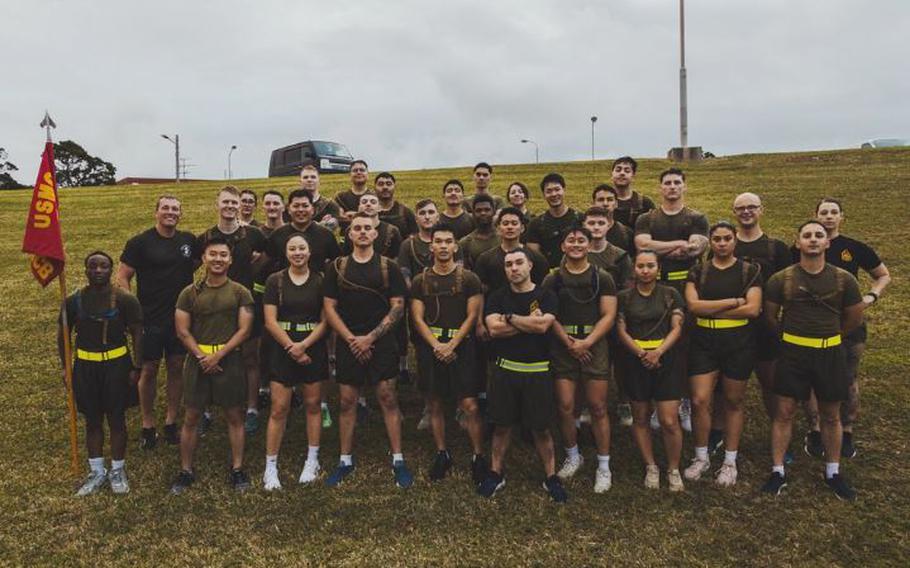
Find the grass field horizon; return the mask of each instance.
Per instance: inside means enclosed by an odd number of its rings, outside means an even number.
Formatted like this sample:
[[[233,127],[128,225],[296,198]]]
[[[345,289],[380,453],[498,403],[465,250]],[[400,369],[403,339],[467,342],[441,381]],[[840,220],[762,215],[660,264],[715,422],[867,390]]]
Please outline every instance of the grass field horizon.
[[[582,448],[587,464],[567,486],[571,500],[563,507],[553,505],[539,486],[542,473],[531,447],[515,439],[506,464],[507,487],[490,502],[477,497],[469,485],[469,447],[463,434],[449,421],[449,438],[455,460],[452,477],[431,486],[426,477],[433,449],[429,433],[415,431],[422,402],[412,386],[402,388],[405,454],[418,481],[406,492],[393,487],[384,431],[373,395],[369,423],[357,431],[358,468],[350,482],[334,490],[296,485],[307,444],[300,412],[291,416],[279,463],[284,491],[263,492],[264,430],[247,440],[247,464],[255,489],[238,496],[227,486],[225,464],[228,446],[221,416],[197,453],[198,483],[180,499],[167,494],[178,465],[177,449],[163,445],[151,453],[137,448],[138,411],[130,411],[127,465],[133,492],[120,498],[107,493],[82,500],[72,497],[77,479],[70,475],[66,405],[53,342],[58,303],[57,282],[42,290],[30,276],[20,242],[31,190],[0,191],[0,219],[8,237],[0,241],[0,347],[0,466],[0,565],[324,565],[669,565],[908,565],[910,561],[910,482],[907,345],[910,340],[910,292],[903,277],[910,263],[910,224],[903,206],[910,181],[910,148],[737,155],[684,165],[688,178],[688,203],[713,221],[730,218],[733,196],[751,190],[762,196],[766,210],[763,226],[768,233],[788,242],[822,195],[843,199],[847,219],[842,231],[875,247],[890,269],[895,282],[868,313],[870,340],[861,369],[863,411],[855,433],[860,454],[843,468],[860,493],[855,503],[839,503],[822,483],[823,463],[803,454],[801,417],[791,447],[798,457],[788,469],[789,489],[776,499],[758,494],[770,467],[769,433],[754,377],[750,381],[738,485],[723,491],[709,482],[687,483],[685,494],[669,494],[664,473],[659,493],[642,488],[643,466],[628,431],[611,414],[613,489],[603,496],[592,493],[595,456],[590,444]],[[173,192],[184,202],[181,228],[197,233],[215,224],[215,191],[227,183],[256,190],[294,188],[295,178],[260,178],[60,190],[61,220],[69,262],[67,272],[70,292],[84,284],[82,257],[99,248],[117,258],[128,238],[152,225],[155,197]],[[609,160],[496,166],[491,191],[500,196],[511,181],[523,181],[531,190],[533,212],[545,209],[537,183],[550,170],[566,176],[570,206],[585,208],[596,183],[609,182]],[[396,172],[398,200],[410,205],[422,197],[441,198],[442,183],[454,176],[470,187],[470,166]],[[657,173],[672,164],[665,159],[640,159],[635,188],[657,200]],[[338,459],[337,426],[324,431],[320,461],[325,471]],[[321,193],[329,198],[349,185],[348,175],[322,176]],[[337,385],[326,383],[333,414],[337,419]],[[692,457],[692,437],[685,435],[684,461]],[[85,456],[80,420],[80,466]],[[158,396],[159,428],[165,412]]]

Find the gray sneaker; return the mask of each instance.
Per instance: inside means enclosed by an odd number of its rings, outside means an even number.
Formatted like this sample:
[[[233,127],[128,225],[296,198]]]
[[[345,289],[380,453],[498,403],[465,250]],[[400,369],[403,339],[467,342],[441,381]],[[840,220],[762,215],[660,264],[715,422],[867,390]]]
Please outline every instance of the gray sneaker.
[[[76,493],[77,498],[90,495],[96,493],[101,490],[107,481],[107,473],[105,469],[100,471],[91,471],[83,484]]]
[[[129,493],[130,488],[127,476],[124,468],[116,468],[118,469],[113,469],[109,472],[108,479],[112,492],[116,494],[124,494]]]

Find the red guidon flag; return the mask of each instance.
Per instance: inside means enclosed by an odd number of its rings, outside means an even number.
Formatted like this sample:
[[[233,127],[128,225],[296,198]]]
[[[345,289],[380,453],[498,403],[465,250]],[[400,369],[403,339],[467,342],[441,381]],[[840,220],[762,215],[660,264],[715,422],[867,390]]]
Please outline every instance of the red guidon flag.
[[[59,208],[52,142],[48,141],[45,147],[28,215],[22,250],[30,255],[29,262],[32,273],[42,286],[46,286],[63,271],[65,259],[59,217]]]

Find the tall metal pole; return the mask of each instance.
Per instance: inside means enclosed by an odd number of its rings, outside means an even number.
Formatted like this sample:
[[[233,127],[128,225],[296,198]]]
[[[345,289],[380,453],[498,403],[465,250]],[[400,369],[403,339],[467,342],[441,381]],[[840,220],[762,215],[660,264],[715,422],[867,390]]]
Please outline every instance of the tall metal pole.
[[[230,179],[231,181],[232,177],[231,156],[233,151],[237,149],[237,145],[232,145],[229,151],[228,158],[228,164],[227,177],[229,181]]]
[[[521,139],[520,143],[529,144],[533,144],[535,149],[535,164],[539,164],[539,147],[538,143],[533,140],[527,139]]]
[[[684,0],[680,0],[679,5],[680,37],[680,104],[680,145],[684,150],[687,146],[688,131],[687,118],[687,94],[686,79],[685,56],[685,29]]]
[[[591,120],[591,158],[593,162],[595,159],[595,124],[597,120],[597,116],[592,116],[590,120]]]
[[[175,183],[179,183],[180,179],[180,155],[179,134],[175,134]]]

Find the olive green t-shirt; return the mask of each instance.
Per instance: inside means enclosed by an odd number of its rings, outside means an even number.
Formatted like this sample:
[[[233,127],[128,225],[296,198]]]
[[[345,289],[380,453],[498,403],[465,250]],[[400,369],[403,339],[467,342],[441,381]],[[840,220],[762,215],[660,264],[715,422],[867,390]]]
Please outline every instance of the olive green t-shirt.
[[[226,343],[238,331],[238,314],[242,306],[252,306],[254,302],[250,291],[241,284],[229,279],[219,287],[210,287],[203,282],[192,284],[183,289],[178,298],[176,308],[191,315],[191,334],[199,344],[217,345]]]
[[[602,316],[598,308],[601,298],[605,296],[615,296],[617,292],[613,279],[607,272],[591,264],[587,270],[579,274],[574,274],[563,268],[547,276],[542,285],[544,289],[552,290],[558,299],[558,309],[556,319],[563,325],[594,325]],[[597,276],[592,276],[595,269]]]
[[[672,215],[668,215],[659,207],[638,217],[635,227],[635,235],[644,234],[650,234],[654,240],[662,241],[687,240],[693,235],[702,235],[707,237],[709,227],[707,219],[702,213],[687,207]],[[697,262],[697,258],[687,258],[679,259],[666,257],[661,260],[662,274],[662,280],[667,280],[668,273],[688,270]]]
[[[458,329],[467,317],[467,304],[468,298],[482,293],[482,288],[480,280],[474,273],[467,269],[462,269],[462,281],[461,290],[457,292],[457,269],[446,275],[438,275],[432,267],[427,270],[416,275],[411,286],[411,298],[422,301],[425,307],[424,321],[429,326],[451,329]]]
[[[391,259],[397,259],[402,241],[402,237],[397,227],[384,221],[380,220],[377,229],[377,236],[373,243],[373,248],[376,253]],[[340,251],[342,256],[349,256],[353,251],[353,244],[350,238],[349,239],[346,234]]]
[[[601,252],[588,252],[588,259],[590,263],[608,272],[612,277],[617,289],[622,289],[628,287],[632,279],[632,264],[630,255],[625,251],[611,243],[607,242],[606,247]]]
[[[485,252],[477,259],[473,269],[485,287],[489,294],[501,287],[508,287],[508,281],[505,271],[505,265],[504,260],[506,253],[500,245],[495,248]],[[520,247],[526,250],[532,264],[530,279],[539,287],[549,272],[548,264],[543,254],[526,247]]]
[[[563,254],[561,248],[563,230],[578,223],[580,216],[575,210],[569,208],[561,217],[554,217],[549,210],[534,218],[529,224],[527,230],[527,242],[537,244],[547,261],[550,268],[558,267]]]
[[[605,237],[608,242],[625,251],[630,252],[635,250],[634,243],[634,234],[633,229],[615,220],[613,224],[607,232]]]
[[[440,212],[439,221],[448,225],[453,229],[456,239],[459,240],[472,232],[475,228],[474,220],[471,214],[463,210],[457,217],[450,217],[444,212]]]
[[[458,244],[463,255],[465,266],[472,270],[476,270],[476,263],[481,254],[500,245],[500,238],[497,234],[492,233],[488,236],[479,235],[476,230],[459,240]]]
[[[100,352],[127,345],[126,337],[130,325],[141,324],[143,320],[142,312],[138,299],[132,294],[119,288],[113,288],[115,305],[111,306],[111,285],[99,290],[86,287],[68,297],[66,303],[67,324],[76,332],[75,347],[89,351]],[[107,322],[106,339],[104,335],[104,322]]]
[[[671,287],[658,284],[649,296],[643,296],[635,286],[618,292],[618,310],[617,317],[625,323],[627,333],[633,338],[642,340],[662,339],[669,334],[671,327],[672,314],[676,312],[682,314],[684,306],[682,299],[678,291]]]
[[[782,309],[781,329],[784,332],[805,337],[822,338],[834,336],[840,333],[844,308],[856,305],[863,300],[857,281],[850,273],[826,263],[824,270],[817,274],[810,274],[799,265],[794,265],[774,274],[767,283],[765,293],[765,300],[781,305]],[[842,272],[841,277],[843,290],[838,292],[837,271]],[[786,293],[789,286],[790,294]]]
[[[399,267],[406,279],[411,279],[425,269],[433,265],[433,255],[430,249],[430,243],[422,240],[417,233],[404,240],[401,245],[397,260]],[[454,255],[454,260],[457,262],[464,260],[460,247]]]

